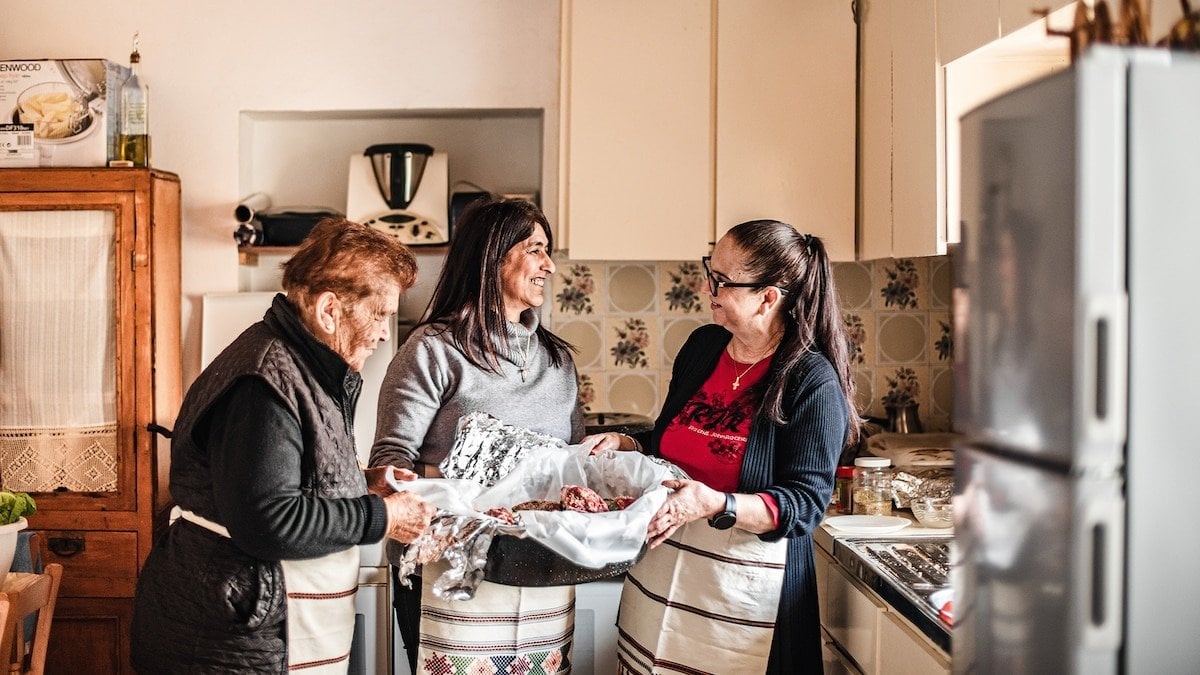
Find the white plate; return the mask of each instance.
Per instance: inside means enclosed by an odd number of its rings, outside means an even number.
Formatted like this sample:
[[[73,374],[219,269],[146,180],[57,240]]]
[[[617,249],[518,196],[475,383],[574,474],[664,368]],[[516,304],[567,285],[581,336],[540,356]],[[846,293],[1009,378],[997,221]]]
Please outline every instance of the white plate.
[[[839,531],[855,534],[884,534],[898,531],[912,524],[908,519],[896,516],[848,515],[828,517],[825,522]]]

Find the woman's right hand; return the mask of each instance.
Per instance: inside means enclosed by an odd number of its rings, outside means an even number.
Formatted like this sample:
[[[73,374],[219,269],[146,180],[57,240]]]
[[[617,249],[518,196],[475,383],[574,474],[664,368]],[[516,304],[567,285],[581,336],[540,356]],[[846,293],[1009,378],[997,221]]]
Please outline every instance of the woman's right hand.
[[[436,508],[412,492],[406,491],[398,491],[383,498],[387,508],[388,520],[386,536],[404,543],[410,543],[420,535],[429,525],[435,513]]]
[[[579,444],[596,443],[590,450],[590,455],[597,455],[607,450],[622,451],[631,451],[641,449],[636,441],[631,437],[625,434],[616,432],[604,432],[585,436]]]

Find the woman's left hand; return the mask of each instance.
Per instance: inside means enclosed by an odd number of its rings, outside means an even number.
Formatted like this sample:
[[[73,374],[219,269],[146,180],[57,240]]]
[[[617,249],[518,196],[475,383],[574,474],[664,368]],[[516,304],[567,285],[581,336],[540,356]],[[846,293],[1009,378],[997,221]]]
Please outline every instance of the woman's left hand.
[[[370,467],[364,470],[369,493],[384,497],[395,492],[387,480],[390,472],[396,479],[402,481],[415,480],[419,476],[411,470],[398,468],[390,466]]]
[[[628,436],[615,432],[603,432],[586,436],[579,442],[582,444],[595,443],[588,454],[593,455],[597,455],[607,450],[621,451],[627,448],[622,448],[623,443]]]
[[[663,481],[662,485],[672,490],[664,504],[650,521],[647,534],[650,547],[654,548],[670,537],[678,528],[687,523],[700,518],[707,518],[718,508],[711,505],[719,502],[724,504],[724,495],[698,481],[690,480],[672,480]]]

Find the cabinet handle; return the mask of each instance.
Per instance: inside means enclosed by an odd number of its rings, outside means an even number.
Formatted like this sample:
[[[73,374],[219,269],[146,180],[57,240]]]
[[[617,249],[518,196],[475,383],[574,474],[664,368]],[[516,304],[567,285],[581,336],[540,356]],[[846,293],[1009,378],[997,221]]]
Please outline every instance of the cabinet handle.
[[[79,554],[85,550],[85,541],[83,537],[75,536],[71,536],[63,537],[48,537],[48,549],[58,557],[70,557]]]

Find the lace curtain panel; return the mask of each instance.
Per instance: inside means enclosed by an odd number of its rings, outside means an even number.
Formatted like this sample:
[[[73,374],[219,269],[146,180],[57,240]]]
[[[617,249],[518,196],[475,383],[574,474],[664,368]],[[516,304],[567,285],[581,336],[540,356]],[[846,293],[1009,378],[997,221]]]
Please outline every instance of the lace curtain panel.
[[[110,211],[0,211],[0,487],[26,492],[59,490],[101,492],[117,490],[117,471],[115,267],[115,219]]]

